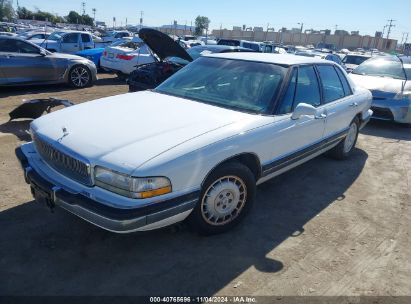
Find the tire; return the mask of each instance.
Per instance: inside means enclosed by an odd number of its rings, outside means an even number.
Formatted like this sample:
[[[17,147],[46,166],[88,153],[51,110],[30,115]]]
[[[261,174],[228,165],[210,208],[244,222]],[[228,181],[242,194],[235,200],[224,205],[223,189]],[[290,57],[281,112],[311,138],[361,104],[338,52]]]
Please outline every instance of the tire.
[[[239,163],[232,162],[224,164],[216,168],[208,177],[203,185],[199,201],[188,219],[188,224],[201,235],[213,235],[223,233],[231,229],[243,220],[250,210],[255,200],[256,182],[254,175],[249,168]]]
[[[360,124],[358,117],[356,117],[351,123],[349,127],[349,130],[347,136],[335,147],[331,150],[330,149],[329,155],[335,159],[339,160],[343,160],[349,158],[355,148],[358,139]]]
[[[70,71],[68,76],[70,85],[75,88],[84,88],[92,85],[92,75],[90,71],[86,66],[82,65],[77,65],[73,67],[72,67]]]

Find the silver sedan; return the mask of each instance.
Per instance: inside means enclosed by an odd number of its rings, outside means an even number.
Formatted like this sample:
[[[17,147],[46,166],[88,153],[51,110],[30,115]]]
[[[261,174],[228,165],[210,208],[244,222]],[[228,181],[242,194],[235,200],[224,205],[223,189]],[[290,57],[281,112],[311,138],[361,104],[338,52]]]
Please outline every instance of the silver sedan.
[[[76,88],[82,88],[92,85],[97,79],[97,70],[95,64],[91,61],[82,57],[72,55],[56,53],[51,53],[41,47],[19,38],[2,36],[0,39],[0,86],[31,85],[39,84],[66,83]]]
[[[373,119],[394,121],[400,123],[411,124],[411,58],[407,57],[386,56],[384,57],[378,57],[370,59],[363,63],[352,72],[350,76],[354,83],[371,91],[373,96],[372,109],[374,113]]]

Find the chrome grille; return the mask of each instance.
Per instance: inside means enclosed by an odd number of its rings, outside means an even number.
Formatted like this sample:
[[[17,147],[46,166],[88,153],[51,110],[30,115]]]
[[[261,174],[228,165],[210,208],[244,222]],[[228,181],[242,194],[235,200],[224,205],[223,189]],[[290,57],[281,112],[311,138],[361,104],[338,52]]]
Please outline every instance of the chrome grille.
[[[57,149],[45,141],[35,134],[33,134],[33,141],[35,145],[37,151],[45,162],[57,171],[62,174],[74,180],[86,185],[91,185],[90,166],[86,163],[70,156]]]

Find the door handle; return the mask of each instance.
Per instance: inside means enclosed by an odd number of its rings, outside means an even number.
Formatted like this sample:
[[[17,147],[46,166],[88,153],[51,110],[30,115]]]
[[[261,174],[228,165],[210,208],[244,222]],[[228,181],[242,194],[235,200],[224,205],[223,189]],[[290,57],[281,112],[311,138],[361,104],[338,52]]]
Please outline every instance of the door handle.
[[[316,115],[315,118],[316,119],[326,119],[327,117],[327,115],[323,113],[323,114]]]
[[[360,105],[356,102],[352,102],[354,103],[350,104],[350,107],[357,107]]]

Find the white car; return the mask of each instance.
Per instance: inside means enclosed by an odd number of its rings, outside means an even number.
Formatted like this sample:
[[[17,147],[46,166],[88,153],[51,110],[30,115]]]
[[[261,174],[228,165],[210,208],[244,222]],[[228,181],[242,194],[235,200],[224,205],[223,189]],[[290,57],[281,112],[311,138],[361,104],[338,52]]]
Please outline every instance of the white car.
[[[203,56],[189,64],[152,91],[125,94],[88,102],[52,113],[35,120],[31,125],[32,142],[17,148],[16,153],[24,169],[26,179],[36,200],[51,207],[58,206],[104,229],[119,233],[150,230],[186,220],[202,234],[214,234],[226,231],[241,221],[251,208],[255,196],[256,186],[327,151],[339,159],[348,157],[354,149],[359,131],[370,119],[371,94],[368,90],[355,87],[341,67],[330,61],[297,56],[254,53],[223,53]]]
[[[95,48],[95,43],[100,42],[100,38],[88,32],[78,31],[55,31],[46,38],[48,39],[32,39],[29,41],[51,52],[58,52],[63,53],[74,54],[82,50],[91,49]]]
[[[155,59],[147,45],[138,37],[134,37],[129,41],[125,41],[122,43],[113,45],[106,47],[100,60],[100,66],[105,70],[117,73],[119,75],[128,75],[135,70],[137,66],[150,63],[154,63]]]

